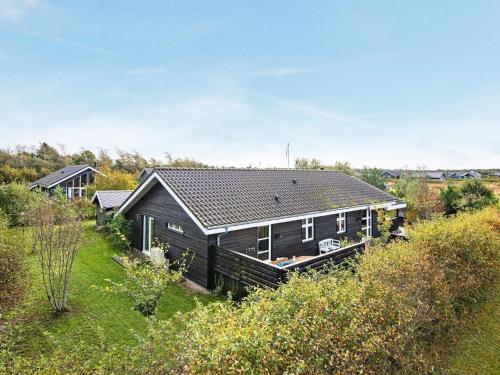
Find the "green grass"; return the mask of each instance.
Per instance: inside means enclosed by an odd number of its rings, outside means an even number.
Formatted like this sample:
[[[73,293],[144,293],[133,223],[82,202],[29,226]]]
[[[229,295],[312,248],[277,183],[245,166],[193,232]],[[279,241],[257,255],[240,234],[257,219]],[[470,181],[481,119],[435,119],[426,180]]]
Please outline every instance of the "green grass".
[[[8,314],[5,317],[19,329],[17,351],[21,354],[29,355],[52,350],[55,344],[44,332],[52,334],[64,348],[70,349],[80,340],[91,342],[97,340],[100,327],[108,343],[125,344],[134,344],[134,333],[144,334],[146,329],[146,320],[140,313],[132,310],[132,304],[125,296],[106,294],[92,288],[93,285],[100,286],[106,285],[105,278],[120,282],[125,276],[124,269],[110,258],[117,253],[103,235],[94,231],[92,223],[88,222],[85,226],[85,235],[74,262],[68,301],[69,311],[61,315],[54,314],[46,297],[36,256],[30,254],[29,259],[31,274],[30,287],[21,306]],[[161,300],[156,316],[160,319],[167,319],[178,311],[185,312],[195,308],[197,298],[202,304],[214,301],[216,297],[191,292],[181,286],[171,286]]]
[[[451,349],[450,355],[445,365],[445,373],[450,374],[456,374],[495,375],[500,374],[500,282],[496,286],[483,304],[479,305],[477,311],[473,312],[470,317],[470,321],[464,333],[459,337],[457,342]]]

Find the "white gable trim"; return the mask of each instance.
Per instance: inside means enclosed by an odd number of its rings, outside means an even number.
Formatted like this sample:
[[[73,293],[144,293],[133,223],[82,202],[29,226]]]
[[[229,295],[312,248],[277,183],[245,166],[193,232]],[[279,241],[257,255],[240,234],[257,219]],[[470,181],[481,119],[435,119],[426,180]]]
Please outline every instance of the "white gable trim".
[[[89,169],[104,176],[106,176],[105,175],[93,168],[89,166],[87,167],[82,169],[68,176],[61,179],[47,187],[46,188],[48,189],[61,183],[83,172],[88,170]]]
[[[132,206],[148,191],[157,183],[160,182],[173,198],[196,224],[205,235],[211,234],[201,223],[198,219],[188,208],[180,198],[175,193],[168,185],[157,173],[158,172],[153,172],[145,181],[122,205],[116,213],[115,216],[121,213],[126,213],[129,209]],[[145,188],[148,190],[144,192]]]
[[[94,202],[97,197],[97,200],[100,206],[100,201],[98,196],[98,192],[96,191],[92,197],[91,199],[91,203],[95,203]]]

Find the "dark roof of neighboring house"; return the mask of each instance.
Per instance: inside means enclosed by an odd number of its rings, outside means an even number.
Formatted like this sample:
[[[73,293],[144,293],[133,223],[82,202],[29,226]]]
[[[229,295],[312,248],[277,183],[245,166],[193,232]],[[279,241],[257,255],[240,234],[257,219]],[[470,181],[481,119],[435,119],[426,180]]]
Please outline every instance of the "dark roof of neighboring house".
[[[78,173],[88,168],[92,168],[88,165],[71,165],[62,168],[48,175],[43,177],[36,181],[30,184],[30,188],[37,186],[47,188],[52,186],[66,179],[70,176]]]
[[[154,169],[155,168],[149,167],[147,167],[143,169],[137,178],[137,180],[141,181],[143,180],[153,173]]]
[[[384,170],[381,172],[381,176],[383,174],[390,174],[396,177],[400,177],[402,172],[402,170]]]
[[[475,171],[451,171],[446,175],[448,176],[457,175],[455,176],[463,177],[467,175],[470,175],[477,178],[482,176],[481,175],[481,174]]]
[[[444,177],[444,173],[441,171],[426,171],[426,176],[429,178],[436,179],[440,179]]]
[[[464,172],[463,176],[470,175],[477,178],[481,177],[481,174],[475,171],[469,171],[465,173]]]
[[[122,205],[125,200],[129,197],[133,190],[114,190],[110,191],[97,191],[92,198],[91,202],[94,203],[97,201],[101,209],[109,209],[116,208]]]
[[[205,169],[159,168],[155,170],[160,177],[194,215],[205,228],[215,228],[235,224],[249,223],[316,213],[350,207],[385,202],[396,202],[397,198],[358,179],[336,171],[260,169]]]

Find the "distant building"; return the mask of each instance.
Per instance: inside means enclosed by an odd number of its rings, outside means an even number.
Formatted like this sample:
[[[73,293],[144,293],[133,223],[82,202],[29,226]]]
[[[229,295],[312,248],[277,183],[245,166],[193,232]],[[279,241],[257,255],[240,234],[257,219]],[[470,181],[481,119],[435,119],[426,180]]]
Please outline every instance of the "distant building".
[[[392,170],[383,170],[380,175],[384,178],[391,179],[400,179],[402,175],[406,175],[411,177],[420,178],[424,178],[432,180],[441,180],[441,181],[445,179],[444,173],[441,171],[424,171],[420,170],[414,171]]]
[[[401,176],[401,170],[384,170],[381,174],[380,173],[381,177],[391,179],[399,179]]]
[[[57,187],[62,188],[68,198],[77,198],[85,196],[87,186],[95,184],[95,174],[100,172],[88,165],[71,165],[60,169],[48,175],[43,177],[29,185],[29,190],[38,189],[51,195],[52,195]]]
[[[479,179],[482,177],[481,174],[475,171],[453,171],[455,172],[450,172],[446,177],[449,179]]]
[[[441,171],[426,171],[425,174],[427,179],[432,180],[438,180],[443,181],[445,180],[445,176],[443,172]]]
[[[123,202],[129,197],[133,190],[113,190],[111,191],[97,191],[91,199],[91,203],[96,204],[96,221],[98,225],[103,225],[108,217],[110,217]]]

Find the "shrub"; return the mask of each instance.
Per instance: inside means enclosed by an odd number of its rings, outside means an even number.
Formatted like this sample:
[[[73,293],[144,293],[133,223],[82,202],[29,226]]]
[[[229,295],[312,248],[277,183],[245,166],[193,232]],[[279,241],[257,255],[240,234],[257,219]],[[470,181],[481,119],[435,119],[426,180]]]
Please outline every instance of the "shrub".
[[[95,205],[91,203],[90,199],[89,199],[85,197],[81,197],[83,198],[74,199],[74,205],[82,220],[86,220],[94,218],[96,213],[96,207]]]
[[[361,180],[362,180],[382,190],[386,190],[386,186],[387,187],[385,178],[381,176],[381,170],[377,168],[369,168],[365,166],[359,173],[360,175]]]
[[[458,187],[452,184],[448,184],[446,188],[440,190],[440,196],[445,212],[445,214],[449,215],[457,213],[461,208],[461,203],[462,195]]]
[[[37,195],[29,190],[26,185],[17,183],[11,183],[11,184],[0,185],[0,210],[4,212],[9,217],[10,225],[15,226],[26,224],[26,216],[30,205],[34,200]]]
[[[124,251],[126,251],[130,249],[132,233],[133,229],[133,221],[126,219],[124,215],[120,214],[109,219],[106,223],[106,230],[108,234],[108,238],[117,249]]]
[[[24,236],[12,230],[8,230],[8,221],[5,215],[0,214],[0,313],[15,306],[20,300],[24,292],[26,284],[26,266],[25,259],[26,253]]]
[[[498,201],[493,191],[487,188],[483,182],[479,180],[468,180],[459,188],[449,183],[448,186],[440,191],[441,200],[445,209],[445,213],[449,215],[454,214],[460,211],[472,211],[479,210],[491,205],[495,205]]]
[[[34,228],[34,244],[39,261],[44,285],[47,297],[54,310],[58,312],[66,311],[72,268],[77,249],[78,243],[83,233],[82,215],[78,210],[77,202],[67,199],[61,189],[57,189],[53,198],[45,197],[41,198],[32,208],[30,215],[31,222]]]
[[[478,180],[469,180],[464,183],[460,190],[463,196],[463,206],[465,210],[479,210],[487,206],[496,204],[498,201],[493,192],[493,191],[487,188],[482,181]]]
[[[111,280],[105,280],[110,284],[106,287],[100,289],[105,292],[125,295],[131,299],[136,310],[147,317],[155,314],[159,302],[169,286],[181,280],[183,274],[186,270],[188,257],[187,252],[186,255],[175,261],[162,261],[154,260],[150,263],[139,263],[136,261],[127,260],[126,273],[127,277],[124,283],[118,283]],[[168,245],[158,244],[156,250],[160,252],[162,256],[168,252]]]
[[[409,175],[411,176],[402,176],[397,182],[394,188],[391,192],[406,201],[407,205],[405,212],[406,221],[411,223],[423,219],[429,219],[436,215],[442,213],[444,210],[439,195],[431,190],[425,178]]]

